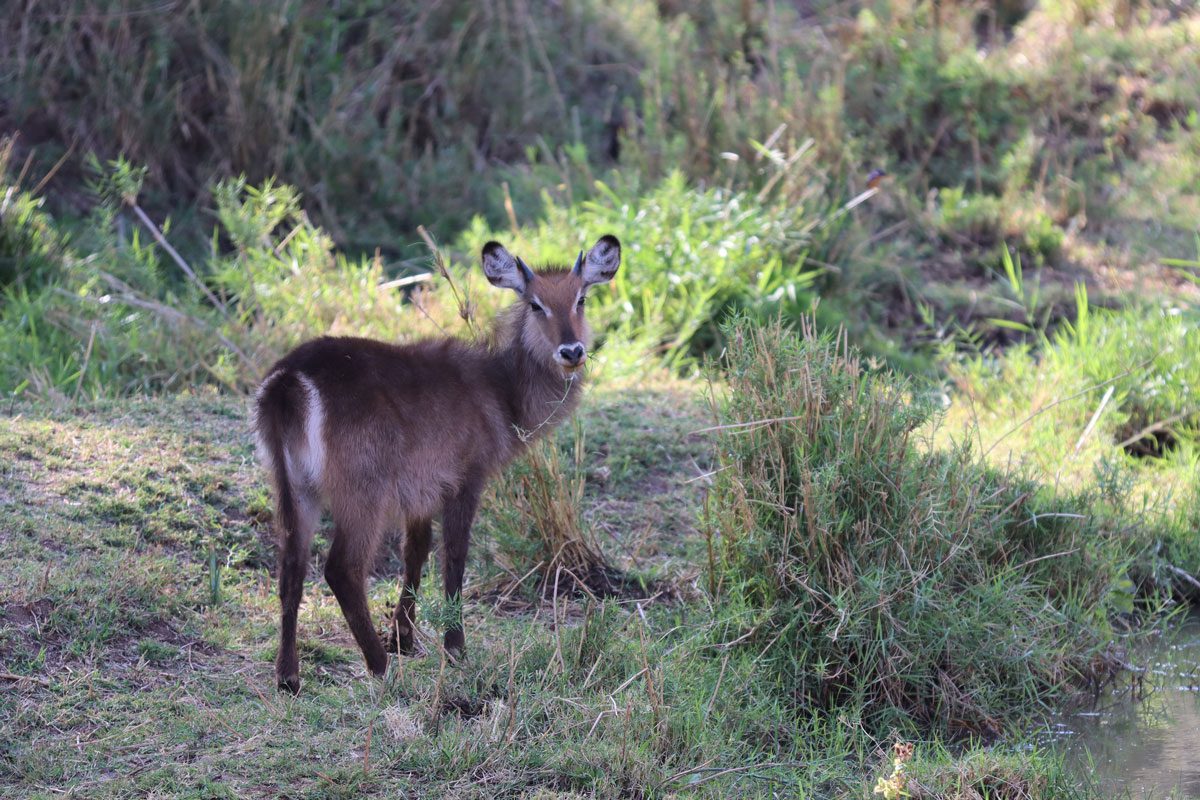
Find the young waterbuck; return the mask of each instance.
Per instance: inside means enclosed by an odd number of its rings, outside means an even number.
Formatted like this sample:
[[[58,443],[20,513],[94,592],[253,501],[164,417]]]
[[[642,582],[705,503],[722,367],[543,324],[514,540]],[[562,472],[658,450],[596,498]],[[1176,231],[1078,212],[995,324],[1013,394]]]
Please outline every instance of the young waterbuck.
[[[257,393],[254,421],[259,457],[274,482],[280,554],[278,572],[282,616],[276,671],[279,688],[297,692],[299,688],[296,624],[313,533],[323,508],[331,513],[335,530],[324,573],[372,674],[383,675],[387,662],[385,647],[372,625],[365,589],[366,578],[385,532],[404,527],[404,581],[390,625],[386,651],[408,653],[414,651],[414,604],[424,563],[430,550],[432,517],[442,513],[445,594],[457,610],[471,527],[485,482],[522,451],[533,438],[547,433],[576,407],[591,334],[583,311],[588,288],[611,280],[620,265],[620,242],[609,234],[577,258],[573,268],[533,270],[495,241],[483,246],[482,265],[490,284],[514,290],[521,299],[500,319],[492,346],[475,345],[448,338],[401,346],[359,338],[319,338],[299,346],[274,365]],[[465,643],[459,610],[444,635],[444,647],[453,658],[462,655]]]

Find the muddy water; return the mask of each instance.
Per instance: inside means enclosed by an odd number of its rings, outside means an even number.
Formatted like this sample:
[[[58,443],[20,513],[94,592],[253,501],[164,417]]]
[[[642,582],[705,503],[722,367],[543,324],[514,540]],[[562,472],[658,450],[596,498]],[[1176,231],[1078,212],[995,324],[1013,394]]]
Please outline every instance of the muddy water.
[[[1158,646],[1138,659],[1139,664],[1149,666],[1145,690],[1140,694],[1127,690],[1105,699],[1098,707],[1062,717],[1051,729],[1051,738],[1067,750],[1069,758],[1083,774],[1091,777],[1108,796],[1127,796],[1135,800],[1149,800],[1170,797],[1200,800],[1200,616],[1192,616],[1179,628],[1164,637]]]

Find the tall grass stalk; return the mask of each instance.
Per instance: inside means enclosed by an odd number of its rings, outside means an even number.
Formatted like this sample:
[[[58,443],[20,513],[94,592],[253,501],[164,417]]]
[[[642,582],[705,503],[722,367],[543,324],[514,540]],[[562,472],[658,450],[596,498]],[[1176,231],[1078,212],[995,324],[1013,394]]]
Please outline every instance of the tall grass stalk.
[[[531,444],[523,458],[508,471],[493,493],[496,500],[493,511],[501,518],[493,528],[490,558],[506,576],[506,588],[533,587],[543,594],[609,592],[610,580],[616,576],[581,514],[585,480],[583,461],[585,451],[582,429],[577,423],[572,429],[571,455],[567,460],[553,438],[541,439]]]

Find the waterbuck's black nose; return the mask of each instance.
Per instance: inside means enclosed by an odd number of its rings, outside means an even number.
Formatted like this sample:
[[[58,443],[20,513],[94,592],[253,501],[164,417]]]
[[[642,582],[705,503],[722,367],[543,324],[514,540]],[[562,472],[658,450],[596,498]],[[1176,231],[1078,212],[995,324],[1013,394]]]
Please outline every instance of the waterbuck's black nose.
[[[582,362],[585,356],[585,349],[583,345],[579,343],[561,345],[558,349],[558,354],[561,359],[568,364],[572,365],[576,365]]]

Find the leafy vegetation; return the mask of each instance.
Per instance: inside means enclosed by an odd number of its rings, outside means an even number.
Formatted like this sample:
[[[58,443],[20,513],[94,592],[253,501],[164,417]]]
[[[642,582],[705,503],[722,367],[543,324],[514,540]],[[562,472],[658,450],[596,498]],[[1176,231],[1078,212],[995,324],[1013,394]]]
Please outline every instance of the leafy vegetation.
[[[1045,496],[1030,482],[983,466],[967,447],[934,452],[921,449],[915,439],[932,414],[931,402],[892,376],[871,374],[843,341],[808,330],[801,339],[775,326],[762,328],[740,323],[733,327],[717,452],[721,453],[713,496],[713,593],[745,617],[725,636],[758,655],[761,667],[782,696],[803,708],[855,708],[869,731],[918,729],[993,734],[1009,721],[1088,683],[1099,684],[1114,666],[1100,655],[1111,636],[1105,627],[1106,599],[1127,546],[1099,526],[1086,526],[1086,507],[1068,498]]]
[[[1126,680],[1145,632],[1200,593],[1200,425],[1195,244],[1200,168],[1200,16],[1191,3],[1046,0],[1032,4],[659,2],[254,4],[51,0],[0,21],[0,73],[12,89],[0,107],[0,476],[0,703],[0,782],[6,796],[299,796],[598,797],[735,796],[1088,797],[1105,793],[1024,736],[1048,713]],[[306,694],[295,700],[268,692],[276,623],[269,498],[245,434],[245,397],[275,358],[308,336],[347,333],[401,341],[429,335],[484,336],[504,299],[477,274],[479,246],[494,237],[531,262],[566,262],[604,232],[621,237],[627,266],[588,302],[599,340],[580,417],[492,486],[476,531],[467,618],[479,647],[469,664],[446,665],[431,639],[424,658],[396,660],[386,682],[366,681],[335,602],[318,579],[307,587],[301,622]],[[385,552],[370,590],[376,611],[396,599],[397,556]],[[419,604],[428,631],[446,610],[431,579]]]

